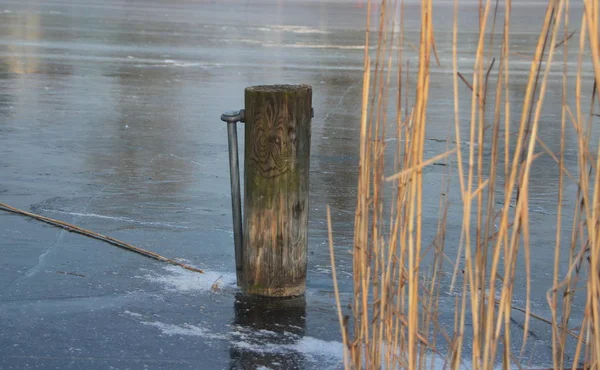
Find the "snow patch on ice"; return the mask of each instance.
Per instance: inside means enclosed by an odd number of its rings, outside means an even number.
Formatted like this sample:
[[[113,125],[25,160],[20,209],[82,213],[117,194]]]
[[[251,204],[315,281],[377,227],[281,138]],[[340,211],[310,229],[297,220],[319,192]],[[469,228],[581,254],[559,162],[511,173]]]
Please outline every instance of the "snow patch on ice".
[[[141,318],[142,316],[141,314],[133,312],[126,310],[123,313],[126,315],[137,318]]]
[[[169,324],[156,321],[152,322],[141,322],[142,324],[155,327],[161,331],[161,333],[170,336],[178,335],[185,336],[193,336],[202,337],[206,339],[226,340],[228,338],[227,335],[218,334],[214,333],[208,329],[200,326],[188,324],[187,323],[180,326],[179,325]]]
[[[158,329],[163,335],[172,336],[183,336],[200,337],[208,341],[217,340],[227,341],[233,346],[241,350],[263,355],[267,354],[286,355],[295,353],[303,356],[305,360],[318,365],[320,369],[338,369],[343,367],[343,344],[338,341],[328,341],[309,336],[302,337],[296,334],[286,331],[279,333],[268,330],[257,330],[239,325],[232,328],[233,330],[222,334],[216,333],[210,329],[198,324],[194,325],[186,323],[178,325],[155,321],[140,321],[141,324]],[[446,359],[436,355],[429,355],[425,367],[437,370],[449,369],[449,365]],[[472,368],[469,362],[464,362],[459,368],[468,369]],[[125,311],[131,316],[136,317],[141,314]],[[382,348],[382,356],[386,349]],[[269,369],[267,366],[262,369]]]
[[[235,286],[236,280],[235,274],[204,270],[203,274],[184,269],[178,266],[170,265],[162,267],[169,274],[165,275],[160,275],[153,272],[140,277],[149,281],[161,284],[168,290],[179,292],[206,292],[227,287]]]

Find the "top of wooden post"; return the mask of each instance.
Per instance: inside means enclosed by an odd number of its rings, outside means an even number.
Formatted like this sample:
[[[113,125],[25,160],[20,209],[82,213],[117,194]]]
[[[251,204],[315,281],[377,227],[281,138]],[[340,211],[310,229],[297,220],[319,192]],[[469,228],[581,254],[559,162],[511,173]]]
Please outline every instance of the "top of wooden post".
[[[302,84],[295,85],[289,84],[278,84],[276,85],[261,85],[251,86],[246,88],[247,91],[256,92],[260,93],[261,92],[270,93],[285,92],[308,91],[312,90],[312,87],[310,85]]]

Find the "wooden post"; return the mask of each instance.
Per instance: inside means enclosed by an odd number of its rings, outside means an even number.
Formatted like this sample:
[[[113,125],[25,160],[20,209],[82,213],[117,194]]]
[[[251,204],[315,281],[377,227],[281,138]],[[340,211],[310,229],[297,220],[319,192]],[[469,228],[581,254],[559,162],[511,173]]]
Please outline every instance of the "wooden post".
[[[273,297],[290,297],[304,294],[306,286],[309,170],[312,108],[312,87],[305,85],[270,85],[248,87],[245,91],[245,143],[244,245],[241,288],[245,293]]]

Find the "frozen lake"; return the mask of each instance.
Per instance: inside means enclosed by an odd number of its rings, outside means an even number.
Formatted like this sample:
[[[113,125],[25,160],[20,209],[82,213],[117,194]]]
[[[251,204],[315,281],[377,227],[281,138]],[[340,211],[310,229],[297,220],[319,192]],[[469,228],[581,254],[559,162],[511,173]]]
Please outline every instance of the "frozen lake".
[[[340,338],[331,281],[325,206],[332,206],[339,278],[344,302],[348,302],[351,289],[351,249],[357,173],[362,82],[365,6],[362,0],[332,1],[161,1],[83,0],[74,2],[0,0],[0,202],[75,224],[207,270],[203,276],[156,262],[118,248],[12,214],[0,212],[0,369],[42,368],[85,369],[127,368],[220,369],[334,369],[342,367]],[[308,295],[303,299],[250,311],[253,303],[236,296],[230,202],[226,125],[218,119],[223,111],[242,108],[244,88],[255,84],[303,83],[313,86],[313,108],[310,187]],[[547,156],[540,158],[531,179],[532,310],[550,318],[545,296],[552,276],[558,166]],[[445,140],[453,119],[451,61],[452,1],[435,3],[437,46],[441,67],[433,67],[426,154],[429,158],[446,150]],[[544,11],[544,2],[532,1],[514,5],[512,40],[515,53],[533,51]],[[551,77],[540,137],[557,153],[560,146],[560,68]],[[465,2],[460,11],[460,68],[470,72],[477,38],[477,2]],[[426,171],[424,229],[432,229],[427,241],[434,238],[443,166],[434,166]],[[550,325],[532,320],[533,363],[551,363]],[[514,56],[512,70],[514,107],[517,112],[522,102],[529,64],[525,57]],[[450,213],[446,254],[456,256],[462,213]],[[406,38],[418,45],[418,5],[408,2]],[[453,322],[454,293],[443,291],[440,318]],[[577,156],[574,134],[567,137],[567,167],[576,172]],[[468,126],[468,91],[463,85],[461,107],[465,131]],[[516,284],[515,305],[524,307],[524,284]],[[570,183],[565,188],[567,203],[575,196],[576,186]],[[572,7],[574,29],[579,23],[581,8]],[[417,53],[408,49],[404,56],[416,65]],[[454,180],[452,204],[461,206]],[[590,64],[584,64],[584,76],[593,76]],[[516,328],[524,318],[515,312]],[[386,173],[394,173],[391,160]],[[584,303],[575,301],[576,311]]]

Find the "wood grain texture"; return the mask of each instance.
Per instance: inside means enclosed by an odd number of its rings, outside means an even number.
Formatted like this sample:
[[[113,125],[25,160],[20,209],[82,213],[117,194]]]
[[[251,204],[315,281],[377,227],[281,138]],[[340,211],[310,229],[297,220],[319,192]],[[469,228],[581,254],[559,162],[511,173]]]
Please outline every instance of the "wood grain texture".
[[[308,202],[312,95],[312,87],[305,85],[272,85],[248,87],[245,91],[245,151],[244,244],[242,291],[251,294],[276,297],[302,295],[305,290],[307,255]]]

